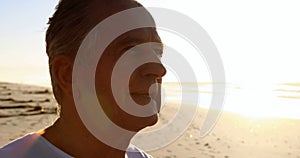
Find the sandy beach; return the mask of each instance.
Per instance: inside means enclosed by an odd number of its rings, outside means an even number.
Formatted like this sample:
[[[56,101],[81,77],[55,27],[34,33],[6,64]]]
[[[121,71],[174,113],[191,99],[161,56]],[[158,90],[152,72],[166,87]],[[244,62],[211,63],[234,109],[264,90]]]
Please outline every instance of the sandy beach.
[[[199,137],[200,128],[207,111],[206,109],[198,108],[197,114],[192,123],[186,131],[177,140],[163,148],[148,152],[153,156],[159,158],[242,158],[300,158],[300,120],[284,119],[275,118],[263,119],[257,119],[245,117],[240,115],[227,112],[223,112],[214,129],[204,138]],[[47,88],[27,85],[7,83],[0,83],[0,147],[15,139],[28,133],[37,131],[50,125],[57,118],[56,111],[56,104],[51,89]],[[175,114],[178,109],[177,103],[167,103],[161,112],[159,121],[157,126],[161,126],[168,123]],[[152,143],[156,140],[151,141],[146,143]]]

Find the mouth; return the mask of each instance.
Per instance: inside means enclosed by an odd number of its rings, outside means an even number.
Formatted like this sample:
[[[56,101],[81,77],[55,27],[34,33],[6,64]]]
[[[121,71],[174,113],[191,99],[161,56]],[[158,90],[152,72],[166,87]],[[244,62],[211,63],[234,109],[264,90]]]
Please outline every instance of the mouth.
[[[134,92],[129,94],[131,95],[138,96],[136,95],[141,96],[149,96],[150,98],[150,94],[148,93]]]
[[[146,99],[148,103],[150,99],[151,100],[152,97],[151,96],[149,93],[130,93],[130,95],[135,101],[139,101],[141,99],[144,99],[142,100]],[[145,104],[145,102],[140,102],[143,104]],[[139,97],[140,99],[138,99]]]
[[[146,92],[131,92],[130,95],[135,102],[140,105],[145,105],[149,103],[152,99],[154,99],[151,95],[150,93]]]
[[[140,92],[131,92],[130,95],[135,102],[141,105],[145,105],[149,103],[152,99],[156,104],[155,105],[156,108],[155,108],[158,114],[160,111],[160,99],[158,99],[157,95],[159,94],[157,93]]]
[[[133,94],[149,94],[149,92],[145,91],[133,91],[129,93]]]
[[[144,106],[142,105],[146,105],[150,103],[154,105],[155,111],[159,113],[160,109],[161,98],[160,87],[158,84],[152,84],[152,85],[148,87],[144,87],[134,88],[135,87],[130,88],[129,94],[132,99],[138,104]]]
[[[148,98],[152,99],[150,98],[154,99],[157,97],[154,97],[158,94],[154,92],[153,93],[143,92],[130,92],[130,95],[133,97],[143,97]]]

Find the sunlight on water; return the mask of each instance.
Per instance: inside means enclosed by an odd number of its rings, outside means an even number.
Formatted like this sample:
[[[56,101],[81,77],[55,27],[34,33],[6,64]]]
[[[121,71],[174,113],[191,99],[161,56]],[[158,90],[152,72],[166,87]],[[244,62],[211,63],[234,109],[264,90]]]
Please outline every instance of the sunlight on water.
[[[226,98],[223,110],[237,113],[243,115],[247,117],[256,118],[268,118],[272,117],[279,118],[289,118],[300,119],[300,84],[295,83],[293,84],[271,84],[261,83],[261,85],[253,86],[241,86],[230,83],[226,83]],[[197,84],[199,89],[199,95],[200,101],[197,105],[203,108],[209,108],[211,98],[212,94],[212,83],[182,83],[181,85],[177,83],[164,83],[163,85],[166,95],[165,102],[181,102],[184,104],[192,104],[188,101],[182,102],[181,95],[182,93],[181,86],[184,86],[188,87],[186,91],[182,92],[189,94],[193,97],[193,93],[197,93]]]

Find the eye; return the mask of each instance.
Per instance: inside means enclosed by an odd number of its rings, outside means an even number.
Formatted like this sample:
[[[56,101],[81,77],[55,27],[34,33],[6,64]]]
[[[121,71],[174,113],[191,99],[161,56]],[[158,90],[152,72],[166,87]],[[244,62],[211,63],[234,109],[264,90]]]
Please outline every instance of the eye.
[[[155,54],[159,57],[162,58],[163,52],[163,50],[154,50]]]
[[[163,44],[159,45],[155,45],[157,44],[151,46],[151,47],[154,52],[158,57],[162,58],[163,52]]]

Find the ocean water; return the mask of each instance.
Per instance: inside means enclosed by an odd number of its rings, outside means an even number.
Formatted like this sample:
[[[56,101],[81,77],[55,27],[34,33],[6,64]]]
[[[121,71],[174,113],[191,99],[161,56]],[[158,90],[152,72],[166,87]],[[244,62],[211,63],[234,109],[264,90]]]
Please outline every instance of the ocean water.
[[[224,104],[220,110],[232,112],[240,114],[247,117],[256,118],[281,118],[300,119],[300,83],[292,83],[270,84],[261,84],[267,86],[245,86],[232,83],[225,83],[226,88]],[[175,102],[183,104],[192,104],[204,108],[210,108],[211,99],[213,94],[223,95],[218,92],[213,92],[212,89],[213,83],[164,83],[163,85],[164,93],[163,97],[166,102]],[[184,95],[191,97],[198,96],[199,100],[197,104],[185,99],[183,102],[182,96]],[[184,87],[184,90],[181,88]]]

